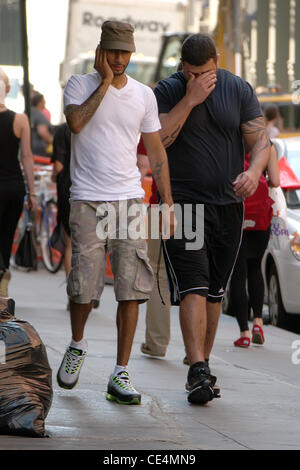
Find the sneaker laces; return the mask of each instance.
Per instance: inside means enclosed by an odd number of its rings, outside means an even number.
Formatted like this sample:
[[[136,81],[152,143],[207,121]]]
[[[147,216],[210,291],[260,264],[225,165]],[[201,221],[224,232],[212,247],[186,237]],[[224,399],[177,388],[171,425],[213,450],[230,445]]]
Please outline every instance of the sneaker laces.
[[[77,372],[84,358],[85,354],[83,351],[78,349],[69,347],[66,352],[66,356],[65,369],[66,373],[71,374],[73,374]]]
[[[118,375],[113,375],[112,380],[118,385],[122,388],[128,391],[136,392],[131,382],[130,376],[129,375],[127,371],[122,371],[117,374]]]
[[[211,376],[210,371],[207,370],[207,367],[197,366],[196,367],[190,368],[188,375],[188,383],[191,387],[195,384],[199,383],[199,384],[205,381],[208,381],[210,385],[213,382],[212,377],[214,376]],[[214,384],[216,382],[216,378],[215,380]]]

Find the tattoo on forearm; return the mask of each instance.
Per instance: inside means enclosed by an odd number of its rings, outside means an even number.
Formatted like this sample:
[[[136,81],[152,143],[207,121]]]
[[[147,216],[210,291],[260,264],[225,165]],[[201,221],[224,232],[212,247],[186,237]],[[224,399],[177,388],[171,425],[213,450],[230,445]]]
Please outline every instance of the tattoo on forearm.
[[[105,96],[105,92],[102,88],[104,83],[101,83],[100,85],[90,96],[82,105],[69,105],[66,109],[66,117],[68,123],[71,129],[73,123],[80,123],[83,127],[90,120],[99,106]]]
[[[170,183],[170,178],[168,166],[168,162],[167,158],[161,158],[155,162],[152,168],[152,174],[154,178],[158,188],[161,197],[164,202],[172,201],[172,197]]]
[[[170,136],[165,136],[162,140],[163,145],[166,147],[170,146],[176,139],[181,128],[181,127],[179,124],[177,127]]]
[[[255,148],[256,146],[257,150],[262,151],[266,150],[269,146],[270,148],[270,140],[268,136],[266,131],[260,135],[257,142]]]
[[[254,148],[255,148],[256,152],[262,152],[267,149],[270,145],[270,140],[268,135],[266,129],[263,116],[243,124],[241,127],[243,134],[247,140],[247,137],[256,136],[256,140]]]
[[[165,162],[163,161],[159,161],[161,162],[157,162],[152,170],[153,176],[156,181],[156,182],[160,179],[163,167]]]

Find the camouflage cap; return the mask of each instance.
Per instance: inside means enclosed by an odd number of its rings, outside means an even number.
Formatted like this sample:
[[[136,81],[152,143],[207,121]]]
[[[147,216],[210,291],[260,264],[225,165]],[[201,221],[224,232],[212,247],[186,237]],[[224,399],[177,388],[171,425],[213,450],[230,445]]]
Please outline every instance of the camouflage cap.
[[[134,29],[132,25],[128,23],[116,21],[105,21],[102,25],[101,43],[101,47],[106,50],[114,49],[127,51],[131,52],[135,52],[135,48],[134,39],[133,35]]]

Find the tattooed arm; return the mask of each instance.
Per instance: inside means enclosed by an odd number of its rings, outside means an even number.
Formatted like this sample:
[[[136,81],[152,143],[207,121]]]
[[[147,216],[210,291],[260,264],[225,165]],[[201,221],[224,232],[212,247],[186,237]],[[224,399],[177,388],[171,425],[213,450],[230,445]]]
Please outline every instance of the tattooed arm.
[[[263,117],[259,117],[246,123],[242,124],[241,128],[246,146],[251,153],[249,170],[239,175],[233,184],[236,194],[243,197],[249,197],[256,191],[261,173],[265,170],[269,162],[271,146],[269,137],[265,125]]]
[[[184,104],[181,100],[168,114],[160,114],[161,127],[160,135],[161,141],[165,148],[167,148],[172,145],[177,138],[182,128],[192,109],[188,106],[184,106]]]
[[[147,153],[154,178],[163,203],[162,210],[162,224],[161,228],[162,232],[162,238],[165,240],[174,235],[176,228],[176,220],[174,210],[174,204],[171,192],[169,169],[167,157],[165,150],[163,146],[158,132],[153,133],[142,133],[144,143]]]
[[[163,203],[165,203],[172,207],[173,204],[173,198],[172,198],[170,181],[169,168],[166,152],[161,142],[160,137],[158,131],[153,133],[142,133],[143,140],[147,153],[152,171],[153,176],[154,178]]]
[[[204,102],[214,89],[217,79],[215,70],[212,70],[205,72],[198,76],[190,73],[187,83],[185,96],[174,106],[168,114],[160,114],[161,126],[160,137],[165,148],[168,148],[175,141],[193,108],[198,105]]]
[[[90,120],[98,108],[105,94],[108,87],[103,81],[101,84],[92,94],[85,102],[80,105],[69,105],[65,108],[65,112],[66,120],[70,129],[72,133],[76,134],[80,133],[83,128]]]
[[[101,103],[109,87],[113,80],[113,73],[107,62],[106,51],[102,50],[99,45],[96,50],[94,67],[98,72],[102,78],[102,81],[100,85],[90,96],[87,100],[80,105],[69,104],[64,110],[70,131],[76,134],[80,133],[84,126],[89,122]]]

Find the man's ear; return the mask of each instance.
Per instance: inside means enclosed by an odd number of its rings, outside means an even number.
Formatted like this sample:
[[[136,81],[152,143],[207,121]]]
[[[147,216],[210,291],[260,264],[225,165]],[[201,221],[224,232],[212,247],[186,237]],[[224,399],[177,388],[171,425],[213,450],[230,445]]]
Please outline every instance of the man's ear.
[[[179,71],[183,70],[183,61],[181,57],[177,67],[177,71]]]
[[[220,58],[220,54],[217,54],[216,59],[216,64],[217,68],[219,68]]]
[[[10,84],[7,84],[6,87],[6,96],[8,94],[11,88]]]

